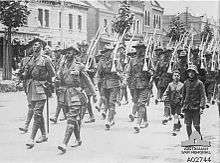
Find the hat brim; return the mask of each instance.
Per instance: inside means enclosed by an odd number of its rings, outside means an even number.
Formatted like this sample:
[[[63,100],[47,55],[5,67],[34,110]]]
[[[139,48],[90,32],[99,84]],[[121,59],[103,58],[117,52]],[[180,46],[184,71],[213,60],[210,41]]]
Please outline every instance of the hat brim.
[[[155,49],[154,51],[159,52],[159,51],[163,51],[163,49],[161,48],[157,48],[159,49]]]
[[[141,48],[146,49],[146,46],[144,45],[135,45],[131,47],[136,48]]]
[[[198,71],[192,68],[188,68],[187,71],[188,72],[191,70],[195,72],[197,74],[199,74]]]
[[[74,52],[73,55],[79,55],[80,53],[80,51],[74,48],[71,47],[69,48],[64,49],[60,52],[65,55],[68,51],[69,52],[73,51]]]
[[[127,53],[127,56],[132,56],[136,55],[136,52],[131,52]]]

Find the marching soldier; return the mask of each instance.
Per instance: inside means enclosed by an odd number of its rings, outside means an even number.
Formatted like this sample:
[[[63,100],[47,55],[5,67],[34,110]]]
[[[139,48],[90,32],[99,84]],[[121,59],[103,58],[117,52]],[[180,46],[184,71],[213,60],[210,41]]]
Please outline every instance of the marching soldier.
[[[121,70],[118,70],[117,68],[117,72],[113,72],[111,71],[113,64],[113,59],[111,58],[114,47],[109,45],[107,46],[106,46],[104,50],[100,51],[100,53],[104,55],[103,59],[99,62],[97,70],[97,74],[96,78],[99,80],[102,80],[101,84],[101,94],[100,92],[101,97],[104,101],[105,108],[102,114],[104,120],[106,116],[107,111],[108,113],[107,120],[105,126],[107,131],[108,130],[109,130],[111,126],[115,124],[114,119],[114,117],[116,113],[115,109],[118,98],[120,87],[120,81],[121,79],[119,74]],[[118,67],[118,65],[115,66]]]
[[[182,90],[183,88],[183,94],[182,92],[183,97],[182,101],[183,107],[182,111],[184,114],[185,121],[187,134],[189,139],[192,132],[192,124],[198,133],[202,136],[201,134],[200,127],[200,114],[202,114],[204,109],[205,109],[206,101],[205,89],[203,84],[198,78],[198,71],[196,66],[194,65],[190,65],[187,70],[188,74],[188,79],[185,81]]]
[[[26,92],[27,92],[28,101],[29,105],[34,111],[34,120],[30,140],[26,145],[30,148],[34,147],[34,140],[38,130],[39,129],[41,130],[42,136],[37,142],[37,143],[41,143],[47,141],[48,138],[46,136],[44,119],[43,115],[43,111],[44,107],[47,97],[46,93],[47,93],[48,88],[46,88],[47,82],[52,80],[50,79],[55,76],[55,72],[51,59],[47,56],[43,55],[42,48],[45,43],[41,40],[37,38],[33,42],[33,56],[27,66],[24,73],[25,78],[28,79],[27,84]]]
[[[138,114],[136,125],[134,127],[135,132],[138,133],[140,132],[140,128],[142,120],[146,120],[147,119],[145,114],[147,114],[146,107],[147,99],[149,95],[150,92],[149,83],[151,76],[151,75],[149,72],[145,71],[143,71],[144,59],[146,46],[142,43],[138,43],[137,45],[133,46],[136,50],[136,57],[129,62],[128,70],[128,74],[130,84],[134,89],[131,89],[132,99],[133,102]],[[147,127],[149,122],[145,121],[144,124],[145,127]]]
[[[55,114],[53,118],[50,118],[50,121],[54,122],[52,123],[57,123],[57,120],[61,110],[63,111],[64,118],[59,120],[62,120],[60,121],[66,120],[66,111],[64,107],[62,107],[62,103],[60,103],[58,99],[60,99],[61,94],[60,92],[59,85],[55,85],[56,94],[57,98],[57,106]],[[55,58],[53,64],[55,68],[56,74],[58,71],[61,63],[62,57],[62,49],[58,47],[54,52]]]
[[[20,79],[18,80],[22,80],[24,89],[27,96],[26,88],[27,86],[27,79],[24,78],[23,73],[23,72],[26,68],[26,67],[30,61],[33,56],[32,53],[33,53],[32,49],[33,43],[33,41],[30,42],[26,45],[24,50],[26,50],[26,52],[27,56],[22,59],[21,64],[21,68],[19,73],[19,77]],[[24,133],[27,133],[28,131],[29,126],[34,113],[33,108],[32,109],[30,102],[28,105],[28,111],[27,116],[26,118],[24,127],[21,127],[18,129]]]
[[[67,145],[73,132],[75,136],[77,145],[78,146],[82,144],[80,133],[81,126],[81,122],[82,106],[86,105],[88,101],[87,97],[84,91],[85,87],[89,88],[93,95],[94,101],[96,97],[94,88],[92,83],[86,72],[84,70],[84,65],[81,63],[77,61],[77,56],[81,53],[76,49],[72,47],[71,47],[64,50],[65,55],[66,59],[64,63],[61,66],[61,68],[56,81],[60,87],[62,96],[61,94],[59,101],[67,111],[67,125],[64,138],[62,145],[58,146],[58,149],[65,153]]]

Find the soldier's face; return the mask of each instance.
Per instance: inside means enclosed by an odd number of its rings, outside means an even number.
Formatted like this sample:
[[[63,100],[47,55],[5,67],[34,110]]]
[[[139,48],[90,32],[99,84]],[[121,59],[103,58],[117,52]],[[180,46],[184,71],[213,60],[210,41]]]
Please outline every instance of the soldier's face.
[[[180,74],[178,73],[174,73],[173,76],[173,80],[175,81],[179,81],[180,79]]]
[[[69,60],[73,59],[73,56],[71,51],[70,51],[66,53],[66,57],[68,61]]]
[[[35,42],[37,43],[34,43],[33,47],[33,51],[36,52],[40,52],[40,51],[42,47],[41,43],[39,42]]]
[[[188,73],[189,78],[194,78],[196,74],[193,70],[189,70]]]

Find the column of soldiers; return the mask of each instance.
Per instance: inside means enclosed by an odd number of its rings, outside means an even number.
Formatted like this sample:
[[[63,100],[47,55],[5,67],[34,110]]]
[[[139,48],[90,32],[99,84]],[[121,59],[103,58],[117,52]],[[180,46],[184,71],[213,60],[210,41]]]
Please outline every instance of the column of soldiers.
[[[152,93],[153,81],[157,89],[156,104],[161,101],[164,102],[164,118],[161,123],[165,125],[173,119],[173,131],[172,135],[176,135],[181,127],[180,118],[185,117],[186,130],[189,137],[192,131],[191,125],[193,124],[196,130],[201,134],[200,127],[200,113],[210,105],[206,105],[206,96],[208,104],[216,99],[218,107],[220,107],[220,91],[219,69],[211,70],[212,59],[210,59],[211,53],[204,53],[206,58],[206,70],[200,69],[200,64],[199,49],[191,49],[191,60],[192,64],[188,64],[187,56],[187,49],[181,48],[176,51],[176,60],[171,73],[167,72],[174,49],[165,49],[160,46],[150,52],[155,54],[154,66],[151,65],[147,71],[143,69],[146,57],[146,51],[147,45],[141,41],[134,45],[135,52],[125,53],[126,45],[120,44],[118,51],[118,60],[115,62],[112,57],[115,46],[111,43],[107,45],[94,56],[89,68],[85,68],[88,60],[88,56],[87,52],[88,44],[84,42],[75,47],[69,47],[65,49],[61,49],[57,47],[52,56],[49,47],[44,52],[43,49],[47,43],[39,39],[35,39],[28,44],[26,48],[29,52],[22,62],[24,86],[28,102],[28,112],[24,127],[19,128],[22,132],[26,133],[33,115],[34,121],[30,140],[26,145],[30,148],[34,147],[34,142],[37,131],[41,130],[42,136],[36,143],[41,143],[47,141],[45,126],[43,115],[43,109],[48,96],[47,91],[47,83],[55,82],[55,89],[57,100],[57,106],[55,116],[49,120],[57,124],[59,114],[62,109],[64,118],[60,120],[67,120],[67,125],[63,141],[57,148],[65,153],[71,136],[74,132],[77,147],[82,144],[80,133],[82,120],[86,113],[89,112],[89,118],[85,123],[90,123],[95,122],[92,103],[97,102],[97,90],[99,95],[98,103],[96,107],[101,113],[102,118],[106,121],[104,125],[106,130],[110,130],[115,124],[116,107],[125,95],[125,104],[129,104],[127,90],[129,90],[133,104],[129,118],[134,124],[133,128],[135,133],[139,133],[142,128],[146,128],[149,124],[147,112],[147,108]],[[113,64],[116,64],[116,71],[112,71]],[[127,56],[128,62],[124,62]]]

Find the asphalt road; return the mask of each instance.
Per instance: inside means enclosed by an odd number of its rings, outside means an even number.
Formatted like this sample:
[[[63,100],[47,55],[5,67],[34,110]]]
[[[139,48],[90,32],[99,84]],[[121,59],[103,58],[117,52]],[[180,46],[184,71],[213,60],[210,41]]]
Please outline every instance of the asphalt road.
[[[76,148],[68,147],[66,153],[62,155],[56,147],[62,142],[66,125],[65,121],[54,124],[50,123],[50,133],[48,142],[40,144],[36,144],[33,149],[27,149],[25,145],[30,136],[30,131],[26,134],[21,134],[18,128],[24,125],[25,118],[27,111],[26,95],[23,92],[0,94],[0,162],[5,163],[9,162],[36,163],[40,162],[44,163],[51,162],[56,162],[109,163],[126,163],[130,162],[157,163],[176,163],[187,162],[189,155],[180,153],[185,149],[181,145],[181,141],[187,140],[187,137],[184,124],[177,136],[171,136],[172,126],[172,122],[170,122],[166,125],[162,125],[161,123],[163,112],[163,104],[156,105],[152,102],[148,108],[148,112],[149,124],[148,128],[142,129],[139,134],[134,134],[133,127],[133,123],[129,122],[128,115],[130,113],[132,104],[130,103],[117,108],[117,113],[115,117],[115,121],[116,123],[110,131],[105,131],[104,124],[105,121],[101,120],[100,114],[95,110],[96,122],[88,124],[83,123],[81,136],[83,141],[82,146]],[[218,116],[217,106],[212,106],[205,110],[201,122],[201,129],[204,140],[211,141],[211,146],[208,150],[212,153],[208,155],[198,155],[196,156],[211,157],[211,162],[220,162],[220,119]],[[50,113],[51,117],[54,115],[56,106],[56,100],[55,97],[50,100]],[[71,145],[74,141],[74,136],[72,136],[69,145]],[[62,114],[59,115],[62,119]],[[197,155],[191,155],[194,157]],[[183,125],[183,120],[181,122]]]

